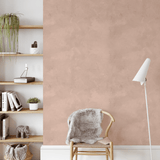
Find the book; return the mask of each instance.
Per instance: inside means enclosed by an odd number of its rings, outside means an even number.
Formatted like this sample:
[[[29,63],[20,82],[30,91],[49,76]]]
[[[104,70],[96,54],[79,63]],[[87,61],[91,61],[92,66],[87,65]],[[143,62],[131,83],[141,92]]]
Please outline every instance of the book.
[[[10,107],[11,111],[15,111],[15,107],[10,94],[12,93],[12,91],[8,91],[7,93]]]
[[[19,78],[14,78],[14,83],[25,83],[34,82],[35,81],[35,77],[17,77]]]
[[[2,91],[0,91],[0,111],[2,111]]]
[[[2,111],[8,111],[9,107],[8,100],[7,92],[2,92]]]
[[[2,140],[2,121],[5,116],[5,114],[1,114],[3,115],[0,115],[0,140]]]
[[[21,102],[16,93],[17,92],[11,92],[10,95],[14,105],[17,110],[18,111],[19,111],[23,108]]]
[[[2,120],[2,139],[5,140],[9,135],[9,116],[5,115]]]

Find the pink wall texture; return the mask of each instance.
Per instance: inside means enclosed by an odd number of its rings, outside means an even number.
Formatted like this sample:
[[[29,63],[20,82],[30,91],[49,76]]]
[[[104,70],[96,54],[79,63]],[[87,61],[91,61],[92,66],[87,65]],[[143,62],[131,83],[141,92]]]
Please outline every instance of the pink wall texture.
[[[148,139],[147,120],[145,107],[144,88],[138,83],[131,81],[146,58],[150,58],[151,62],[148,74],[148,80],[147,85],[150,119],[152,144],[156,145],[160,144],[160,77],[160,0],[133,0],[135,1],[122,0],[44,0],[44,145],[64,145],[68,129],[67,122],[68,116],[75,110],[86,108],[100,108],[111,113],[115,118],[116,122],[112,126],[109,136],[116,145],[143,145],[148,144]],[[107,122],[102,124],[104,130],[107,126]]]

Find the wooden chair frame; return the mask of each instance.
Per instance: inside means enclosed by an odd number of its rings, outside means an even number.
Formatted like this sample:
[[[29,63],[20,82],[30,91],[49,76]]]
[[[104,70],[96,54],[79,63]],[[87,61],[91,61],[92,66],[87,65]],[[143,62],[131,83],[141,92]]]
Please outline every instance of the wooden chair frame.
[[[75,155],[75,160],[79,159],[78,158],[78,155],[92,155],[90,156],[95,155],[104,155],[106,156],[106,160],[108,160],[108,157],[110,157],[110,160],[113,160],[113,142],[110,142],[110,144],[103,147],[95,147],[98,148],[105,148],[105,151],[80,151],[77,149],[82,147],[75,147],[72,141],[70,143],[70,160],[74,160],[73,159]],[[110,129],[113,122],[115,122],[115,120],[111,114],[105,111],[102,111],[103,114],[108,115],[111,119],[109,124],[105,132],[105,137],[108,137],[108,133]],[[89,147],[83,147],[86,148],[96,148],[92,146],[94,146],[94,143],[93,145],[89,145]],[[110,149],[110,150],[108,149],[109,147]]]

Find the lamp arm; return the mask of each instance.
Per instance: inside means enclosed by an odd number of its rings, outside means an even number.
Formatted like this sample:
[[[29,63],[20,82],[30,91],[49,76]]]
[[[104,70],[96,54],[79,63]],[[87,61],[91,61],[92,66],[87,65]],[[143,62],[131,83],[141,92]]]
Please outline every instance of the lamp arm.
[[[150,149],[150,156],[151,160],[152,160],[152,153],[151,140],[150,129],[149,116],[148,107],[147,96],[146,83],[147,79],[145,79],[144,86],[145,93],[146,107],[147,118],[148,128],[149,139]]]

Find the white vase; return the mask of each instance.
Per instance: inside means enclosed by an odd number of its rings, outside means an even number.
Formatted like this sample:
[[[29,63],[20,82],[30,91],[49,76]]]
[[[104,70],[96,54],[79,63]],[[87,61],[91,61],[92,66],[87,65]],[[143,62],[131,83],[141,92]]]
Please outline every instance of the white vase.
[[[29,109],[32,110],[38,110],[38,103],[29,103]]]

